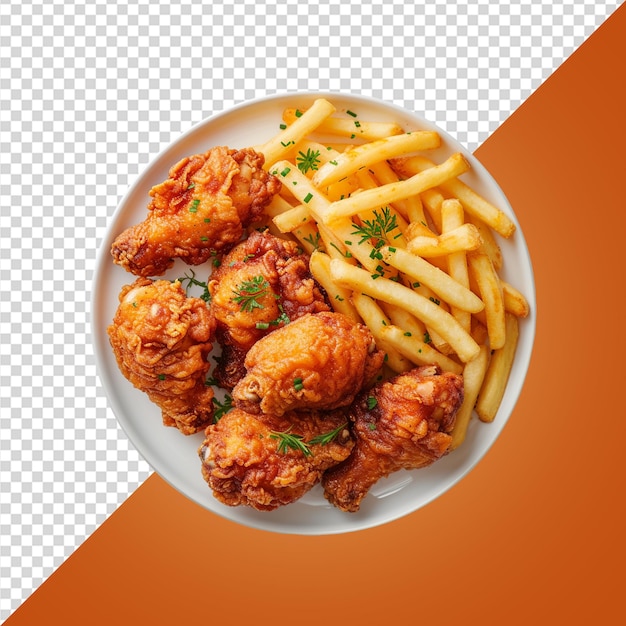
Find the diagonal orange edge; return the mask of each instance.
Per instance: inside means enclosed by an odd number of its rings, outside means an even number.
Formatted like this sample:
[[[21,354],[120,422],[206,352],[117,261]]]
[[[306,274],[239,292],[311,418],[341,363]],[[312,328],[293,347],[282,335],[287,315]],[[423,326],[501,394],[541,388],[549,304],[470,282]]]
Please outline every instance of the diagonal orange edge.
[[[245,528],[206,512],[153,475],[7,620],[8,626],[43,624],[260,624],[296,622],[300,624],[557,624],[612,624],[623,611],[621,584],[626,544],[624,537],[622,443],[626,438],[621,397],[624,332],[616,287],[621,287],[625,227],[623,187],[626,165],[622,152],[626,137],[626,92],[620,68],[626,58],[626,8],[621,6],[476,153],[506,192],[521,222],[533,259],[537,284],[538,310],[537,341],[527,382],[511,421],[489,455],[458,485],[426,508],[389,525],[353,534],[325,537],[284,536]]]

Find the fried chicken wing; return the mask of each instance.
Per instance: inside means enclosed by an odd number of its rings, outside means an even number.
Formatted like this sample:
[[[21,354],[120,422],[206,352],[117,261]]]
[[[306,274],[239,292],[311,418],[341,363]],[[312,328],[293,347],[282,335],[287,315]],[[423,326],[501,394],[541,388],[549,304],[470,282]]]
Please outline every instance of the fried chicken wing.
[[[232,396],[237,406],[252,413],[264,413],[280,415],[290,410],[305,409],[327,410],[349,405],[357,394],[373,377],[383,364],[384,352],[377,348],[373,336],[367,327],[353,321],[346,316],[336,312],[320,312],[313,314],[307,314],[267,335],[256,342],[248,352],[245,359],[246,374],[233,389]]]
[[[352,512],[359,510],[362,500],[377,481],[400,469],[414,469],[428,466],[445,454],[449,447],[456,414],[463,400],[463,382],[461,376],[447,372],[442,374],[436,366],[423,366],[378,384],[370,390],[361,394],[350,408],[350,417],[356,441],[355,448],[346,461],[326,472],[322,480],[326,499],[342,510]]]
[[[217,338],[222,347],[222,355],[213,374],[223,388],[232,389],[245,373],[244,360],[246,353],[257,340],[278,328],[308,313],[331,310],[324,295],[309,271],[309,257],[301,251],[296,242],[284,240],[269,233],[253,231],[246,240],[236,246],[223,258],[219,267],[214,271],[208,284],[212,309],[217,321]]]
[[[327,414],[291,413],[282,416],[255,416],[234,407],[215,424],[207,427],[204,441],[199,450],[203,476],[219,501],[231,506],[246,505],[262,511],[268,511],[296,501],[318,483],[324,471],[342,461],[349,455],[354,443],[349,431],[347,418],[341,411]]]
[[[179,257],[192,266],[206,262],[211,255],[229,248],[240,240],[246,226],[257,219],[281,186],[280,180],[263,170],[264,156],[251,149],[234,150],[219,146],[211,149],[205,153],[184,158],[171,168],[168,179],[152,188],[147,218],[142,222],[125,230],[114,241],[111,250],[114,262],[137,276],[161,276]]]
[[[112,323],[106,330],[121,373],[136,387],[147,393],[150,399],[161,408],[163,424],[177,427],[183,434],[190,434],[203,430],[212,419],[214,411],[213,390],[204,383],[210,366],[207,358],[212,348],[215,320],[209,308],[202,299],[187,296],[179,282],[138,278],[133,284],[124,286],[119,295],[119,304]]]

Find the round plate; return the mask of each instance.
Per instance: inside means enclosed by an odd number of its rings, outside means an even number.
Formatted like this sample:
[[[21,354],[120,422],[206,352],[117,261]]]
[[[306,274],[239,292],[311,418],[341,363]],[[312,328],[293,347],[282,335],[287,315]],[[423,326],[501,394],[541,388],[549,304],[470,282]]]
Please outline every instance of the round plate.
[[[476,465],[495,441],[506,424],[521,391],[529,364],[535,332],[535,293],[532,267],[522,231],[510,205],[499,187],[480,162],[445,132],[415,113],[366,97],[334,93],[295,93],[277,95],[244,103],[207,119],[192,128],[169,146],[151,162],[124,196],[112,218],[98,254],[92,293],[93,335],[98,371],[113,411],[123,429],[138,451],[162,478],[186,496],[212,512],[247,526],[282,533],[310,535],[335,534],[369,528],[389,522],[412,512],[432,501],[454,485]],[[134,277],[113,263],[109,251],[114,238],[124,229],[145,219],[150,187],[166,179],[170,167],[183,157],[203,152],[216,145],[240,148],[261,144],[278,132],[283,109],[289,107],[306,108],[316,97],[325,97],[335,105],[338,112],[349,110],[357,112],[361,120],[396,121],[407,130],[436,129],[442,137],[442,147],[432,153],[432,159],[440,163],[453,152],[463,152],[473,169],[461,178],[514,219],[518,230],[510,240],[500,239],[504,261],[503,278],[519,289],[528,299],[531,309],[529,317],[521,321],[519,344],[509,381],[498,415],[493,423],[485,424],[473,417],[465,441],[458,449],[427,468],[411,471],[400,471],[379,482],[365,499],[358,513],[345,513],[329,505],[323,497],[319,485],[297,502],[270,512],[260,512],[247,507],[229,507],[217,501],[203,479],[197,450],[204,435],[184,436],[175,429],[162,426],[160,411],[142,392],[134,388],[120,373],[108,341],[106,330],[114,315],[121,287],[134,281]],[[178,265],[165,277],[175,278],[184,274],[187,267]],[[194,268],[199,277],[209,270]]]

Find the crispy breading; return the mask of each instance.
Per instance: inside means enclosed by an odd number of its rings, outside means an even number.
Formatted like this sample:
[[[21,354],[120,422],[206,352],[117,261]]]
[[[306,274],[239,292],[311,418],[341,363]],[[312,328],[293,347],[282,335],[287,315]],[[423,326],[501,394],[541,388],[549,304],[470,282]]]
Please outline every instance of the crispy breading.
[[[162,409],[163,424],[177,427],[183,434],[190,434],[203,430],[212,419],[214,411],[213,390],[204,383],[210,366],[207,358],[213,347],[212,341],[215,328],[214,317],[204,301],[198,298],[188,297],[179,282],[138,278],[133,284],[124,286],[119,295],[119,304],[112,323],[107,329],[112,348],[121,372],[134,386],[148,394],[149,398]]]
[[[170,169],[169,178],[151,189],[152,200],[148,207],[148,215],[144,221],[125,230],[113,242],[111,250],[114,262],[137,276],[162,276],[178,257],[190,265],[198,265],[207,261],[214,254],[228,249],[240,241],[246,226],[257,219],[281,187],[280,181],[263,169],[264,156],[251,149],[236,150],[218,146],[204,153],[184,158]]]
[[[428,466],[448,452],[456,414],[463,400],[463,381],[461,376],[447,372],[441,373],[437,366],[423,366],[409,371],[377,385],[359,396],[349,410],[353,432],[356,438],[355,448],[346,461],[325,473],[322,482],[327,500],[342,510],[352,512],[358,511],[363,500],[373,485],[379,480],[400,469],[415,469]]]
[[[340,411],[324,414],[292,412],[281,417],[263,415],[255,416],[234,407],[215,424],[207,427],[204,441],[198,451],[202,464],[202,474],[218,500],[230,506],[246,505],[262,511],[268,511],[293,502],[300,498],[319,482],[323,471],[342,461],[349,455],[354,443],[349,431],[347,417]],[[302,448],[281,445],[281,433],[298,437],[302,444]],[[326,443],[309,443],[316,437],[334,432],[335,436]]]
[[[309,268],[309,259],[296,242],[282,239],[267,232],[253,231],[246,240],[239,244],[228,253],[211,276],[208,285],[211,296],[211,306],[217,322],[217,338],[222,347],[222,355],[214,372],[214,376],[223,388],[232,389],[245,373],[244,362],[246,353],[258,339],[308,313],[330,310],[324,294],[311,275]]]
[[[250,412],[280,415],[290,410],[305,409],[327,410],[349,405],[357,394],[374,376],[381,368],[384,360],[384,352],[377,348],[374,338],[366,326],[355,322],[343,314],[332,312],[320,312],[303,316],[257,341],[248,352],[245,360],[246,374],[233,389],[233,398],[237,406]]]

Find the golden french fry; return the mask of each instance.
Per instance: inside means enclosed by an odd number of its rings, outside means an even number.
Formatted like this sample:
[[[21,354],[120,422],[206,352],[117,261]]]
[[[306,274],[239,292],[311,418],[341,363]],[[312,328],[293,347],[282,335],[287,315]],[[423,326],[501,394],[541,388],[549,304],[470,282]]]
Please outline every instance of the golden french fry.
[[[312,183],[295,165],[287,160],[280,160],[275,163],[271,169],[271,173],[279,178],[288,190],[306,209],[312,213],[317,222],[321,221],[320,214],[326,212],[331,203],[326,196],[316,187]]]
[[[433,131],[414,131],[388,137],[350,148],[321,167],[312,178],[315,185],[322,186],[327,185],[351,174],[362,168],[378,162],[404,154],[421,150],[437,148],[442,144],[439,134]]]
[[[457,448],[465,439],[467,431],[474,409],[478,395],[483,384],[490,359],[490,351],[487,345],[482,344],[477,357],[465,364],[462,374],[463,376],[464,398],[461,406],[456,415],[455,424],[452,431],[452,441],[450,445],[451,451]]]
[[[398,200],[392,203],[395,208],[402,217],[409,222],[421,222],[426,223],[423,206],[419,195],[415,195],[402,200]],[[381,162],[370,164],[368,169],[375,178],[379,186],[391,183],[398,182],[400,179],[397,173],[392,169],[387,161],[381,161]]]
[[[460,202],[455,199],[446,199],[441,204],[442,233],[446,233],[461,226],[464,222],[464,211]],[[469,273],[467,263],[466,253],[462,251],[450,253],[447,257],[447,271],[450,277],[465,288],[470,289]],[[471,313],[466,310],[451,305],[451,313],[459,322],[464,329],[470,332],[471,328]]]
[[[331,202],[345,198],[358,191],[360,185],[360,181],[356,176],[352,175],[321,189],[324,191]]]
[[[482,241],[479,251],[488,255],[491,259],[495,269],[498,271],[502,270],[503,262],[502,251],[494,235],[494,231],[486,224],[481,220],[471,215],[467,215],[466,220],[477,228]]]
[[[434,257],[445,256],[451,253],[461,251],[471,251],[476,250],[480,247],[482,240],[478,231],[473,224],[466,223],[458,227],[435,237],[419,235],[415,237],[411,237],[413,230],[413,223],[409,227],[407,233],[408,240],[407,245],[407,249],[414,254],[425,257]]]
[[[442,229],[442,223],[441,212],[442,204],[445,198],[438,188],[432,188],[423,191],[420,195],[420,198],[437,233],[441,233]],[[424,226],[428,226],[428,222],[426,219],[423,223]]]
[[[330,274],[330,263],[331,259],[328,255],[318,250],[313,250],[310,257],[309,268],[311,273],[315,279],[325,290],[332,306],[335,311],[342,313],[357,322],[362,322],[362,319],[351,301],[352,291],[344,288],[334,282]]]
[[[471,312],[478,312],[484,308],[484,304],[478,296],[445,273],[422,258],[400,248],[393,248],[389,246],[383,246],[380,250],[384,261],[407,275],[432,289],[439,297],[450,305]]]
[[[409,332],[417,337],[425,337],[426,328],[424,324],[404,308],[391,304],[382,302],[381,305],[384,311],[391,321],[392,324],[401,328],[406,332]]]
[[[353,196],[332,203],[328,211],[323,217],[327,224],[338,218],[351,216],[367,210],[387,205],[395,201],[400,200],[419,194],[425,190],[438,185],[443,181],[458,176],[469,169],[469,163],[461,153],[455,153],[439,165],[414,175],[408,179],[384,185],[374,189],[369,189]]]
[[[390,321],[386,316],[383,310],[371,297],[358,293],[353,293],[352,298],[352,303],[365,323],[372,333],[378,346],[386,352],[386,356],[385,363],[396,373],[405,372],[413,368],[413,364],[391,345],[385,339],[381,331],[390,325]]]
[[[269,170],[274,164],[277,161],[284,158],[300,140],[313,131],[329,116],[336,111],[335,106],[327,100],[322,98],[317,98],[313,103],[309,109],[288,126],[265,143],[258,147],[258,151],[265,156],[265,169]]]
[[[265,213],[268,217],[272,218],[279,214],[289,210],[293,208],[293,205],[280,195],[276,194],[273,198],[269,205],[265,209]]]
[[[374,279],[368,271],[349,264],[339,259],[332,259],[330,266],[331,277],[340,285],[358,292],[367,294],[376,299],[400,306],[404,306],[447,341],[462,361],[467,362],[477,355],[479,347],[473,339],[448,312],[404,285],[386,278],[380,278]]]
[[[501,280],[501,285],[502,285],[505,310],[519,317],[523,318],[528,316],[530,312],[530,308],[528,302],[521,292],[505,281]]]
[[[502,348],[493,351],[488,369],[476,403],[476,411],[479,418],[484,422],[490,422],[494,420],[501,403],[512,367],[519,338],[519,327],[518,318],[511,314],[506,314],[506,340]]]
[[[512,236],[516,229],[514,222],[501,210],[488,201],[466,184],[455,177],[442,181],[439,185],[443,191],[460,200],[466,211],[482,220],[501,235],[508,238]],[[408,175],[414,175],[419,172],[424,172],[434,167],[438,167],[435,163],[423,156],[415,156],[399,160],[396,166]]]
[[[286,233],[291,232],[313,219],[310,212],[304,205],[300,204],[274,216],[272,221],[281,233]]]
[[[313,222],[307,222],[291,231],[290,235],[296,238],[307,254],[311,255],[313,251],[317,250],[321,247],[323,247],[320,234],[317,228]],[[286,236],[284,233],[280,233],[279,236]]]
[[[379,139],[404,132],[401,126],[394,122],[387,122],[365,121],[359,120],[356,116],[351,119],[333,116],[325,119],[315,130],[320,133],[324,134],[335,135],[352,139],[358,139],[370,141]],[[291,125],[307,113],[308,109],[286,108],[283,113],[283,119],[285,123]]]
[[[380,334],[384,340],[416,365],[426,365],[435,364],[445,371],[461,374],[463,369],[462,365],[438,351],[431,344],[424,341],[418,336],[412,334],[412,333],[394,325],[381,327]]]
[[[502,285],[490,259],[486,254],[472,254],[468,256],[469,267],[480,293],[481,298],[485,306],[484,310],[489,339],[490,349],[495,350],[502,348],[506,339],[505,314]]]

